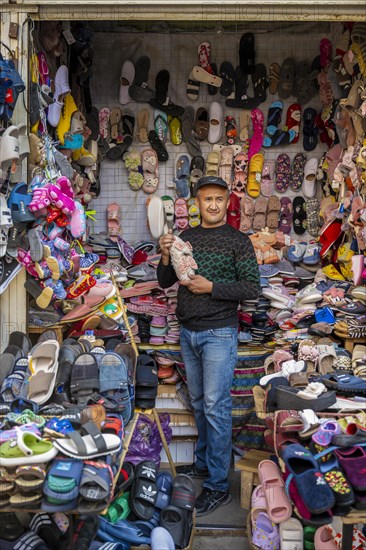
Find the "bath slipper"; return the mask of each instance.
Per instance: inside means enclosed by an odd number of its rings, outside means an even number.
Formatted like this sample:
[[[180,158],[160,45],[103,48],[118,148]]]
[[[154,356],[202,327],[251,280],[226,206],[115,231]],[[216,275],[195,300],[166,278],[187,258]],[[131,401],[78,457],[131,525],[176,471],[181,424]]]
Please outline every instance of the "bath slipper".
[[[262,489],[264,493],[267,506],[267,512],[270,519],[276,523],[281,523],[289,519],[292,513],[292,506],[286,494],[284,481],[283,481],[281,472],[276,464],[270,460],[262,460],[258,466],[258,474]]]
[[[317,113],[315,109],[311,108],[305,108],[303,115],[303,147],[305,151],[311,151],[315,149],[317,145],[317,141],[319,130],[316,124]]]
[[[145,144],[148,140],[148,130],[149,114],[149,110],[145,108],[138,112],[137,119],[137,128],[138,126],[137,136],[140,142]],[[155,117],[155,112],[154,114],[154,119]]]
[[[209,42],[206,41],[201,43],[198,47],[198,61],[201,67],[207,71],[207,72],[212,74],[213,71],[210,62],[211,47]]]
[[[220,70],[219,72],[221,80],[222,78],[222,83],[220,87],[220,94],[225,97],[227,97],[231,95],[233,91],[234,87],[234,76],[235,72],[234,68],[230,62],[224,61],[220,66]]]
[[[288,108],[286,118],[286,130],[295,132],[295,134],[291,141],[294,144],[298,142],[299,138],[300,127],[301,117],[301,106],[297,103],[292,103]]]
[[[246,190],[249,196],[256,198],[259,196],[263,165],[264,163],[264,156],[258,153],[252,156],[249,162],[248,177]]]
[[[210,96],[216,95],[218,92],[218,87],[214,85],[212,85],[208,83],[207,86],[207,91]],[[212,62],[214,63],[211,63],[212,72],[212,76],[216,76],[218,75],[218,71],[216,63]]]
[[[253,227],[253,231],[259,231],[265,227],[266,227],[267,200],[267,199],[263,197],[259,197],[256,201],[254,206]]]
[[[297,153],[293,159],[291,169],[290,186],[293,190],[297,191],[301,188],[304,176],[304,170],[306,162],[306,158],[304,153]]]
[[[263,142],[263,147],[273,147],[287,144],[292,143],[296,135],[294,130],[287,131],[283,130],[276,130],[274,134],[270,136],[265,136]]]
[[[292,95],[295,82],[295,61],[291,58],[286,58],[282,64],[280,71],[279,79],[278,94],[281,99],[288,99]]]
[[[129,95],[129,88],[132,84],[134,80],[135,76],[135,68],[133,64],[130,60],[126,60],[123,64],[121,70],[120,80],[119,97],[119,103],[123,105],[128,104],[131,99]]]
[[[154,112],[154,125],[155,131],[159,138],[161,142],[165,144],[167,139],[168,127],[168,118],[167,114],[157,109]]]
[[[276,190],[280,192],[285,192],[288,188],[290,183],[291,167],[291,162],[289,157],[286,153],[282,153],[277,157],[276,166]]]
[[[274,161],[270,160],[266,160],[263,165],[261,181],[260,189],[261,193],[264,197],[269,197],[273,193],[274,187],[274,183],[275,165]]]
[[[136,466],[135,471],[134,480],[131,491],[132,498],[131,501],[131,509],[136,515],[138,517],[143,520],[148,520],[152,518],[154,512],[157,493],[157,484],[156,486],[157,471],[156,464],[152,461],[143,461]]]
[[[181,121],[182,135],[185,142],[187,146],[188,151],[192,157],[201,155],[202,153],[198,140],[194,133],[194,110],[192,106],[187,106],[184,111],[181,117]]]
[[[193,72],[194,71],[190,71],[187,84],[187,89],[186,93],[188,98],[194,101],[198,100],[199,93],[200,87],[200,82],[194,79]]]
[[[253,130],[253,134],[250,143],[249,148],[248,155],[249,161],[251,157],[259,152],[263,144],[263,134],[264,120],[264,116],[261,110],[256,108],[251,111],[251,113]]]
[[[170,134],[170,138],[173,145],[179,145],[181,144],[183,140],[181,122],[180,118],[176,116],[169,116],[168,119],[169,128]]]
[[[194,66],[192,70],[192,72],[194,79],[198,81],[215,87],[216,88],[220,88],[222,84],[222,79],[218,76],[209,73],[204,69],[203,68],[198,66]]]
[[[251,120],[251,114],[250,110],[245,109],[243,110],[242,110],[239,116],[239,137],[240,141],[245,142],[249,139],[249,124]]]
[[[274,62],[270,64],[269,75],[269,93],[272,94],[276,94],[278,89],[280,73],[280,67],[278,63]]]
[[[245,74],[252,74],[255,70],[255,58],[254,41],[254,37],[253,33],[248,32],[243,34],[240,40],[239,51],[239,62],[241,71]]]
[[[246,95],[248,84],[248,75],[242,72],[240,66],[236,66],[234,77],[235,79],[235,99],[230,98],[226,99],[225,104],[229,107],[244,109],[251,109],[246,104]]]
[[[291,231],[292,221],[292,203],[290,197],[281,197],[280,201],[281,205],[279,226],[278,229],[284,233],[288,235]]]
[[[109,122],[110,112],[109,108],[105,107],[107,108],[102,108],[99,112],[99,133],[101,137],[102,138],[106,140],[109,138]]]
[[[254,201],[250,197],[244,196],[241,201],[240,205],[241,209],[240,224],[240,231],[245,233],[251,230],[252,228],[254,212],[255,212],[254,205]]]
[[[252,75],[252,79],[254,94],[254,99],[257,99],[259,102],[256,106],[265,101],[267,97],[266,92],[267,87],[268,89],[268,80],[267,75],[266,68],[264,64],[261,63],[256,65],[255,70]]]
[[[152,148],[157,154],[159,162],[165,162],[169,159],[169,155],[167,150],[163,143],[159,138],[155,131],[156,130],[151,130],[148,135],[148,137],[150,144]]]
[[[271,103],[268,112],[266,133],[271,136],[275,134],[281,121],[283,108],[283,104],[282,101],[276,101]]]
[[[305,200],[301,197],[295,197],[293,201],[293,222],[294,232],[299,235],[305,233],[307,225],[306,220]]]
[[[271,195],[268,200],[267,211],[267,225],[271,233],[274,232],[278,229],[279,217],[279,213],[281,209],[280,199],[276,195]]]

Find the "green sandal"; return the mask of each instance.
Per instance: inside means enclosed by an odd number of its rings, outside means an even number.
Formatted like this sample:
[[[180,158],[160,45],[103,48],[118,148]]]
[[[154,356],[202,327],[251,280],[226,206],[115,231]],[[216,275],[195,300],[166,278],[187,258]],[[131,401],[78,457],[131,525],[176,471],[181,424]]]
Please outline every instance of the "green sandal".
[[[123,519],[123,520],[127,518],[131,511],[129,504],[129,498],[130,492],[125,492],[120,497],[116,498],[108,508],[108,511],[105,517],[112,523],[116,523],[119,520]]]

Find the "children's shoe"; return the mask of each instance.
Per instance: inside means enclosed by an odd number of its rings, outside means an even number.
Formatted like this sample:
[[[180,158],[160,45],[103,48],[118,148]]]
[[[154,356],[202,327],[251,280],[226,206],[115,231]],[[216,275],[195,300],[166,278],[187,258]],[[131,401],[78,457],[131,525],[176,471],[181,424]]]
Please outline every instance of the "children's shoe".
[[[45,260],[44,260],[40,262],[36,262],[34,266],[37,274],[40,279],[47,279],[51,277],[52,273],[47,264]]]
[[[54,298],[62,300],[66,298],[67,294],[66,290],[65,290],[61,281],[60,280],[56,281],[55,281],[51,278],[47,279],[44,283],[46,287],[52,288],[53,292],[53,296]]]
[[[302,259],[303,263],[307,265],[316,265],[320,260],[320,249],[321,249],[320,245],[314,242],[309,242],[307,246],[306,250]]]
[[[307,249],[307,243],[303,242],[295,242],[288,248],[287,253],[287,258],[291,261],[295,263],[297,263],[301,262]]]
[[[255,526],[253,530],[252,539],[253,544],[254,544],[263,550],[280,550],[280,538],[278,528],[269,518],[267,514],[263,512],[260,512],[257,517]]]
[[[99,259],[99,255],[92,253],[87,253],[83,256],[80,256],[80,271],[83,273],[90,273],[95,265],[98,263]]]

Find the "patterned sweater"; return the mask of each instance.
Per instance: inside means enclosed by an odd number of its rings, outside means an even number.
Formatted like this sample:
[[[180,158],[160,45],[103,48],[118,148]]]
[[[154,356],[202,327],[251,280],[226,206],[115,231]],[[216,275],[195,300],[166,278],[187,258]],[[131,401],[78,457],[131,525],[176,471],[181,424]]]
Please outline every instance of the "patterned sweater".
[[[193,255],[198,267],[196,274],[203,276],[213,283],[212,294],[194,294],[187,287],[180,285],[178,292],[178,302],[176,313],[178,319],[182,325],[188,329],[199,331],[228,326],[236,327],[238,323],[237,309],[240,301],[257,299],[259,294],[259,272],[255,253],[250,239],[244,234],[227,224],[213,228],[204,228],[200,226],[186,230],[180,234],[182,240],[190,242],[193,248]],[[162,288],[167,288],[171,286],[178,280],[172,265],[165,266],[160,262],[158,266],[157,273],[159,283]]]

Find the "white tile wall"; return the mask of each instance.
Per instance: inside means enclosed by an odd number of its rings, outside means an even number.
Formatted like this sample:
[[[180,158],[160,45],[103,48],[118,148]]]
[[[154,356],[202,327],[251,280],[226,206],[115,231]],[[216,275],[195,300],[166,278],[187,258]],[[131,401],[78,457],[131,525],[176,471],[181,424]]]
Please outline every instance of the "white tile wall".
[[[93,45],[94,49],[93,75],[91,90],[93,102],[98,108],[107,107],[111,108],[119,106],[118,102],[119,80],[121,67],[126,58],[136,62],[141,55],[148,55],[151,60],[149,83],[154,89],[156,73],[163,68],[170,72],[170,96],[173,102],[186,106],[190,104],[196,109],[201,106],[208,107],[211,100],[220,101],[223,105],[225,114],[231,114],[238,119],[240,110],[225,107],[225,100],[219,93],[214,96],[208,95],[206,86],[202,84],[198,101],[190,101],[186,95],[187,78],[193,65],[197,64],[197,47],[203,41],[209,41],[211,45],[211,60],[216,62],[219,68],[221,61],[229,60],[235,67],[238,63],[238,51],[240,38],[243,32],[251,31],[250,24],[246,29],[242,26],[235,32],[211,33],[188,32],[172,34],[139,33],[106,33],[96,32]],[[98,232],[106,229],[106,209],[109,203],[116,202],[122,207],[122,236],[131,243],[141,239],[151,238],[146,223],[146,196],[141,190],[137,192],[131,190],[127,182],[127,174],[122,161],[111,162],[107,160],[102,162],[101,171],[101,195],[92,204],[97,211],[97,221],[92,223],[92,230]],[[293,25],[280,31],[270,29],[272,24],[268,23],[268,31],[255,34],[256,61],[265,63],[267,70],[272,62],[276,61],[280,64],[288,55],[299,61],[305,59],[311,62],[319,52],[319,41],[326,36],[321,27],[302,25],[302,30]],[[160,182],[157,194],[160,196],[174,193],[169,186],[173,176],[175,156],[187,152],[185,144],[178,146],[171,145],[168,135],[169,162],[160,165]],[[298,144],[268,149],[265,152],[265,159],[276,159],[279,153],[287,152],[292,160],[296,153],[302,150],[302,135]],[[131,102],[125,108],[136,113],[142,108],[147,106],[150,112],[150,129],[153,128],[153,110],[150,106]],[[267,101],[259,106],[266,118],[270,103],[279,98],[268,94]],[[313,156],[320,157],[324,149],[321,143],[313,153],[307,153],[307,158]],[[287,107],[296,100],[291,97],[289,101],[285,101],[282,122],[285,123]],[[202,142],[202,150],[205,157],[212,147],[206,142]],[[320,109],[321,105],[316,97],[307,105]],[[145,147],[135,139],[132,147],[142,151]],[[285,194],[292,198],[296,193],[290,190]],[[332,33],[337,34],[339,26],[333,26]]]

